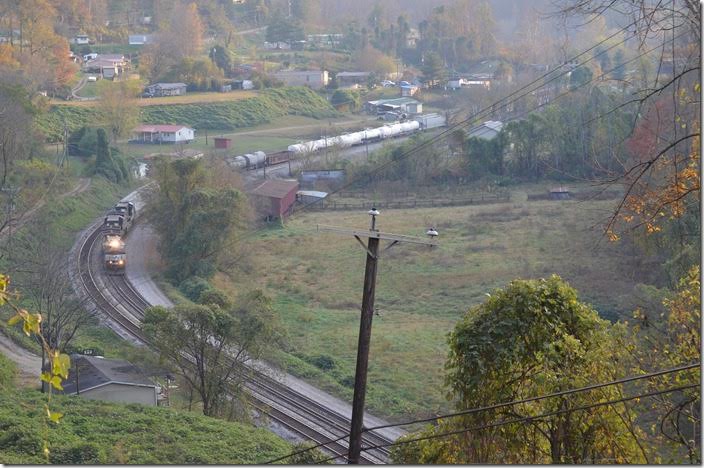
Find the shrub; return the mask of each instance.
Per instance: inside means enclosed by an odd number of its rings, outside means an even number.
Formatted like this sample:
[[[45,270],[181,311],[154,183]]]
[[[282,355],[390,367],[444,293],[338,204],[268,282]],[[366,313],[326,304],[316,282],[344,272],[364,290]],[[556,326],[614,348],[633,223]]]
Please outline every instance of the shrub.
[[[180,284],[179,288],[182,293],[189,299],[194,302],[199,302],[200,297],[203,292],[211,288],[211,287],[207,280],[201,277],[194,276],[185,280]]]
[[[15,364],[2,354],[0,352],[0,390],[6,390],[14,387],[14,380],[16,373],[16,368]]]

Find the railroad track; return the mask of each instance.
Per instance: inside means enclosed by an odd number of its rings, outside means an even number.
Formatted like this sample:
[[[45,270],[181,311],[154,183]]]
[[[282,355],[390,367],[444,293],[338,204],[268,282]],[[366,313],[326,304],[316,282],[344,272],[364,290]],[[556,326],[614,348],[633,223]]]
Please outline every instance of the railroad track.
[[[244,387],[250,394],[251,405],[258,411],[267,415],[269,419],[276,422],[290,431],[316,444],[329,442],[348,433],[350,425],[349,419],[311,399],[289,388],[262,372],[251,369],[246,374]],[[146,308],[150,305],[133,287],[124,275],[104,275],[100,255],[101,225],[95,225],[79,246],[76,268],[80,285],[84,288],[84,292],[98,309],[108,317],[110,322],[129,335],[131,339],[151,347],[140,326]],[[389,449],[383,448],[361,453],[360,462],[366,464],[383,464],[388,462]],[[343,460],[347,452],[347,440],[343,439],[326,445],[322,450]],[[388,438],[376,433],[368,432],[363,435],[363,447],[392,442]]]

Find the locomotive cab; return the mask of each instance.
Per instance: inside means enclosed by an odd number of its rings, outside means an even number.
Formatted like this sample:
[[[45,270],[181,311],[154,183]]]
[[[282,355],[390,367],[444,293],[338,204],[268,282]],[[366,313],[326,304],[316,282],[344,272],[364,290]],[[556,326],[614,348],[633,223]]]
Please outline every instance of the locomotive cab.
[[[119,202],[114,206],[114,211],[124,216],[125,216],[126,220],[130,222],[133,220],[136,214],[136,210],[135,206],[133,202]]]
[[[125,221],[124,216],[117,214],[108,214],[104,219],[103,228],[107,230],[114,231],[121,233],[123,232],[125,225]]]
[[[126,263],[126,255],[123,253],[119,254],[106,254],[104,257],[104,261],[105,267],[108,273],[113,274],[124,274]]]

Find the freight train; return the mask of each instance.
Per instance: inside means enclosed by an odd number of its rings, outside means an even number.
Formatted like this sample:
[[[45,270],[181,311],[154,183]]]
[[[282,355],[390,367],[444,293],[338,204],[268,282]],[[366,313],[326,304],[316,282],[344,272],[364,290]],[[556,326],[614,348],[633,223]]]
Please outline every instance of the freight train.
[[[385,125],[380,127],[360,131],[291,145],[286,150],[268,154],[262,151],[226,158],[232,168],[251,170],[287,162],[302,154],[314,153],[331,147],[346,148],[396,137],[409,135],[422,129],[419,121],[409,121]]]
[[[114,208],[107,212],[103,220],[102,231],[102,248],[103,262],[105,269],[108,274],[114,274],[123,275],[127,262],[124,237],[134,222],[137,213],[134,203],[128,201],[117,203]]]

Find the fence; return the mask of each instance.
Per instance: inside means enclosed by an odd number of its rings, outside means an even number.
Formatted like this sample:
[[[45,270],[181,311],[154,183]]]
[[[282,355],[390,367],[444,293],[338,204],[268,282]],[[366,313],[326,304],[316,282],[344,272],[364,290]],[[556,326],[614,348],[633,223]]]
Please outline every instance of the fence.
[[[507,202],[511,199],[509,194],[495,194],[485,193],[474,196],[454,199],[450,198],[442,199],[418,199],[399,201],[384,201],[372,202],[367,200],[356,202],[344,202],[322,199],[316,202],[305,204],[297,204],[293,212],[302,210],[313,211],[340,210],[367,210],[373,207],[380,209],[400,209],[417,208],[440,207],[461,206],[482,204],[501,203]]]

